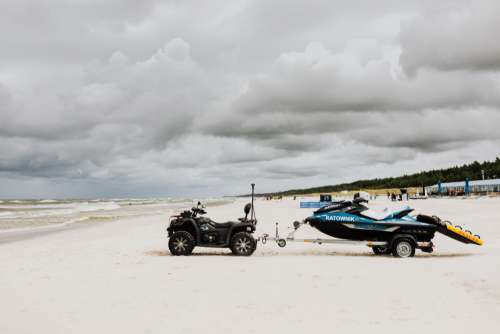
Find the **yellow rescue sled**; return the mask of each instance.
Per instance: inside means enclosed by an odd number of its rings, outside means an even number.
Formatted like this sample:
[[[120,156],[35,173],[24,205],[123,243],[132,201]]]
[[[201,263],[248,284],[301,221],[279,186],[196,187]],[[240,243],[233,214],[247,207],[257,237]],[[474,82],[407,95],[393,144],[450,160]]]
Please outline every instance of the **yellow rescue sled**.
[[[478,234],[477,236],[471,232],[467,230],[464,231],[460,226],[454,226],[448,222],[444,222],[444,226],[440,224],[437,231],[449,237],[461,242],[469,244],[470,243],[478,245],[483,245],[483,241]]]

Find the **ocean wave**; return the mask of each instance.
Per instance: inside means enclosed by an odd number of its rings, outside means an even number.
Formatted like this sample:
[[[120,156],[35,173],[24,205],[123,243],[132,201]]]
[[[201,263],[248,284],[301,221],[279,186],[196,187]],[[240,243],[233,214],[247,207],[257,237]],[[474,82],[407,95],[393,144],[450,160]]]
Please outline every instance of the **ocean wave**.
[[[12,216],[13,214],[13,212],[11,211],[4,211],[0,212],[0,219],[6,217]]]
[[[75,215],[81,213],[104,211],[114,211],[120,209],[120,205],[114,202],[89,203],[87,202],[76,202],[76,203],[32,205],[0,205],[0,210],[8,210],[6,211],[0,211],[0,219],[31,219],[47,217],[68,216]]]
[[[58,209],[71,208],[76,204],[38,204],[40,205],[32,204],[14,204],[11,202],[7,202],[9,203],[2,204],[0,205],[0,209],[11,209],[22,210],[53,209]]]
[[[70,225],[75,223],[87,221],[90,217],[80,217],[82,218],[77,218],[57,223],[46,224],[40,225],[27,225],[19,227],[2,229],[0,225],[0,234],[4,234],[22,232],[26,231],[49,230],[56,230]]]
[[[42,203],[55,203],[60,202],[60,201],[52,199],[43,199],[45,200],[40,200],[37,202]]]

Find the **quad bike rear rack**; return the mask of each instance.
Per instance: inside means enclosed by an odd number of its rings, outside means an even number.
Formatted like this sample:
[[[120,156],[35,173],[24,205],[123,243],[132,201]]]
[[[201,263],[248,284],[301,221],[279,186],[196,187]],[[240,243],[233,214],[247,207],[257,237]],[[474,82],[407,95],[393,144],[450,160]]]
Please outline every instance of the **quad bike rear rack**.
[[[390,244],[385,241],[368,241],[346,240],[342,239],[330,238],[298,239],[294,236],[297,230],[306,223],[304,222],[295,221],[293,224],[294,230],[289,233],[285,238],[280,237],[279,232],[279,223],[276,223],[275,231],[275,235],[271,236],[266,233],[257,238],[257,241],[265,244],[269,241],[276,242],[277,245],[282,248],[286,247],[288,242],[310,243],[317,244],[333,244],[356,245],[365,245],[371,248],[378,246],[386,247]],[[432,242],[418,242],[417,245],[418,248],[424,248],[433,247]]]

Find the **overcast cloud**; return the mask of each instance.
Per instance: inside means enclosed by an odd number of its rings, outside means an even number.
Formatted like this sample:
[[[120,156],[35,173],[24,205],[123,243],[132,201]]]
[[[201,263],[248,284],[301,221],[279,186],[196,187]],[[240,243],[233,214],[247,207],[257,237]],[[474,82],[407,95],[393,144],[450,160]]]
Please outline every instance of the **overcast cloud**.
[[[331,184],[364,178],[392,176],[500,156],[500,44],[496,35],[500,28],[500,4],[496,1],[344,1],[205,1],[121,0],[44,1],[4,0],[0,4],[0,197],[187,196],[223,195],[247,192],[249,182],[257,182],[259,192]]]

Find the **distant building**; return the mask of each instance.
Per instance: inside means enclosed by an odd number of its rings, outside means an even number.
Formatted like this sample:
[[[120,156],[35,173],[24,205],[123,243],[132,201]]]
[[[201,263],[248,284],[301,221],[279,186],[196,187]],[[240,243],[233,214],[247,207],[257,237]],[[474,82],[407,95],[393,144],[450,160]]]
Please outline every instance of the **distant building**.
[[[463,195],[471,193],[477,194],[494,193],[500,193],[500,179],[488,179],[486,180],[482,180],[464,181],[443,183],[439,183],[431,186],[425,187],[427,194],[432,195],[430,194],[457,195]]]
[[[332,201],[332,197],[331,194],[320,194],[320,202],[330,202]]]

